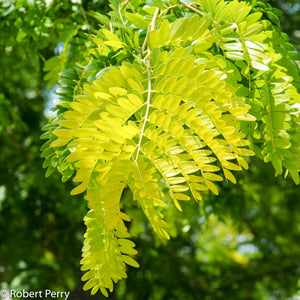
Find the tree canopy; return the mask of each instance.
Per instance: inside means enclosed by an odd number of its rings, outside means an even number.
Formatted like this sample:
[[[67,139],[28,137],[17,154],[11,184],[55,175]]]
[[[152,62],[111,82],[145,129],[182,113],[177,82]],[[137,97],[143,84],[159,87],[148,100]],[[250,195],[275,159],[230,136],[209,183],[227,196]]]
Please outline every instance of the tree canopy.
[[[101,299],[101,295],[90,296],[82,287],[79,261],[85,227],[82,220],[89,208],[96,211],[96,222],[105,224],[93,203],[99,197],[97,184],[109,196],[110,201],[100,206],[110,208],[112,196],[121,198],[121,210],[108,216],[112,221],[107,230],[119,231],[126,225],[139,253],[134,258],[142,268],[125,268],[128,278],[119,282],[109,297],[115,299],[284,299],[296,297],[299,286],[299,188],[293,181],[298,183],[299,155],[299,70],[295,61],[299,60],[299,35],[297,28],[297,1],[270,3],[287,12],[283,19],[294,18],[295,22],[283,22],[283,28],[289,33],[294,46],[288,43],[288,37],[279,30],[281,11],[264,1],[233,1],[217,10],[212,3],[220,4],[224,1],[169,1],[110,1],[110,5],[104,1],[2,1],[0,8],[0,37],[2,74],[0,83],[1,145],[0,224],[1,228],[0,263],[1,289],[11,288],[33,290],[51,289],[72,291],[71,299]],[[91,174],[89,183],[81,179],[88,176],[79,169],[77,173],[81,186],[71,181],[78,158],[83,157],[84,164],[94,160],[93,147],[97,147],[97,158],[104,161],[97,172],[108,167],[120,142],[125,153],[132,151],[132,165],[124,164],[124,158],[108,168],[113,173]],[[216,119],[216,109],[225,117],[224,122],[213,126],[218,133],[218,142],[227,147],[227,155],[234,153],[235,167],[220,156],[194,120],[199,115]],[[84,129],[93,136],[93,127],[88,116],[83,130],[74,136],[75,126],[74,112],[82,113],[81,119],[89,109],[86,104],[102,115],[97,127],[107,136],[98,144],[84,144]],[[198,176],[198,169],[189,173],[186,167],[163,170],[168,151],[161,157],[160,147],[172,148],[177,161],[189,161],[192,151],[203,151],[207,161],[201,168],[202,176]],[[199,92],[193,99],[186,95],[179,99],[178,108],[184,109],[183,99],[191,99],[188,105],[189,117],[170,117],[179,90],[175,91],[169,79],[177,75],[177,88],[187,85],[190,91],[201,89],[204,78],[208,78],[207,93],[198,107]],[[151,107],[131,112],[152,97],[149,82],[161,93]],[[191,145],[180,138],[180,127],[186,140],[201,138],[206,144],[179,152],[179,148]],[[90,211],[86,220],[88,231],[87,239],[92,239],[94,212]],[[128,255],[135,254],[132,242],[122,239],[119,244]],[[192,78],[190,65],[199,68],[193,73],[211,72],[193,80],[200,86],[183,79]],[[131,114],[126,120],[126,130],[112,119],[125,113]],[[147,198],[139,172],[148,180],[148,189],[158,194]],[[56,89],[55,115],[48,113]],[[271,133],[276,140],[272,154],[268,156]],[[224,124],[236,128],[234,135],[223,131]],[[162,199],[168,207],[162,211],[154,206]],[[149,166],[160,157],[155,167],[162,175],[162,179]],[[218,163],[211,165],[209,149],[213,151]],[[84,191],[88,187],[87,204],[82,195],[69,196]],[[249,171],[232,172],[233,168],[249,166]],[[173,57],[182,64],[180,69],[172,67]],[[127,255],[124,263],[137,266],[135,261]],[[45,143],[39,139],[43,127],[45,132],[42,137],[51,140]],[[110,98],[124,99],[114,106]],[[95,107],[97,96],[105,104]],[[269,94],[275,102],[273,106],[267,103]],[[283,178],[286,168],[293,177]],[[130,150],[132,146],[126,138],[133,141],[138,147]],[[198,181],[189,181],[190,174],[198,177]],[[151,117],[151,126],[145,122],[147,114]],[[124,268],[120,260],[113,269]],[[113,141],[109,146],[104,144],[107,137]],[[155,142],[155,148],[142,137]],[[63,174],[63,185],[56,168]],[[233,96],[218,96],[233,91]],[[135,138],[139,129],[146,132]],[[121,178],[127,170],[131,177]],[[111,288],[103,281],[101,288]],[[165,137],[171,144],[164,147]],[[185,202],[187,197],[199,200]],[[273,84],[278,90],[269,92]],[[198,167],[201,160],[193,158]],[[93,281],[88,288],[99,285]],[[279,128],[272,131],[271,123]],[[68,120],[66,111],[73,114]],[[45,158],[40,158],[40,147]],[[170,236],[170,241],[159,239]],[[240,25],[247,16],[246,25]],[[214,105],[211,114],[208,105]],[[227,8],[226,23],[223,15]]]

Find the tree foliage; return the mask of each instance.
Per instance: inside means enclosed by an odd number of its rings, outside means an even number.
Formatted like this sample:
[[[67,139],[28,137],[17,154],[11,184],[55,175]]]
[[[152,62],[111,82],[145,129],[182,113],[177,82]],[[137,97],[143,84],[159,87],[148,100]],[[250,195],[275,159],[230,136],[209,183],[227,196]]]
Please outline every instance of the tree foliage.
[[[235,172],[248,168],[249,156],[255,155],[266,162],[272,163],[276,176],[283,173],[290,174],[295,183],[299,184],[300,157],[299,106],[299,70],[294,60],[300,58],[285,37],[274,25],[279,25],[271,10],[264,11],[273,23],[261,19],[263,8],[252,3],[253,7],[244,1],[202,0],[193,2],[141,1],[122,2],[115,0],[110,2],[111,11],[108,18],[103,15],[96,15],[103,24],[99,30],[87,36],[83,46],[88,52],[75,57],[76,65],[61,72],[60,85],[56,93],[61,97],[56,103],[56,116],[44,129],[43,138],[47,139],[42,149],[48,176],[57,168],[65,181],[75,173],[73,181],[79,183],[70,193],[74,195],[84,192],[90,210],[84,219],[87,228],[83,250],[82,269],[88,271],[82,279],[87,281],[83,289],[92,289],[92,295],[100,289],[104,295],[113,290],[113,283],[126,277],[125,264],[138,267],[138,263],[131,257],[136,253],[125,223],[131,219],[122,209],[122,195],[127,191],[147,217],[153,229],[160,238],[169,238],[168,228],[173,221],[171,216],[167,222],[163,219],[170,207],[171,200],[179,211],[183,202],[192,199],[200,202],[207,191],[218,194],[218,183],[224,180],[237,183]],[[60,61],[67,56],[69,47],[67,40],[64,52],[46,62],[47,79],[54,82],[62,65]]]
[[[63,82],[75,74],[74,89],[82,88],[83,82],[92,82],[103,68],[123,63],[113,55],[118,51],[111,51],[109,63],[104,57],[90,64],[91,57],[88,51],[93,47],[100,48],[91,41],[91,34],[97,35],[98,23],[111,31],[110,20],[107,14],[111,9],[106,1],[53,0],[49,1],[5,0],[0,2],[0,60],[1,64],[0,81],[0,141],[1,145],[0,172],[0,290],[7,289],[34,291],[48,289],[71,292],[70,299],[104,299],[101,293],[91,296],[89,292],[83,292],[79,264],[85,226],[82,221],[87,209],[82,194],[70,197],[69,192],[78,184],[70,180],[64,184],[59,183],[59,174],[54,174],[49,178],[44,178],[39,150],[44,140],[39,140],[40,128],[48,122],[49,110],[54,94],[46,86],[46,80],[49,86],[61,78],[61,86],[71,85]],[[182,212],[177,209],[169,196],[161,198],[168,206],[159,209],[169,227],[165,229],[172,238],[168,240],[159,238],[152,229],[149,220],[134,200],[128,184],[121,195],[120,208],[132,219],[126,225],[139,253],[134,258],[142,268],[125,268],[128,278],[117,283],[109,297],[113,299],[264,299],[296,299],[299,294],[300,212],[299,189],[288,175],[284,181],[282,174],[275,178],[272,164],[266,164],[257,157],[253,156],[245,158],[250,167],[246,171],[232,172],[237,181],[234,185],[223,180],[215,183],[220,193],[219,197],[209,192],[201,192],[202,201],[179,201]],[[278,18],[280,18],[282,31],[287,32],[296,49],[300,49],[296,31],[299,27],[299,4],[293,0],[283,1],[247,1],[252,7],[251,13],[262,12],[262,18],[270,21],[268,28],[287,41],[287,36],[278,31]],[[168,13],[170,22],[191,12],[181,5]],[[153,16],[139,9],[139,13],[150,23]],[[138,31],[140,42],[145,39],[147,28]],[[56,72],[72,68],[75,72],[65,72],[63,77]],[[295,86],[298,80],[297,72],[292,72]],[[162,194],[168,196],[168,189],[163,185]],[[284,11],[283,17],[279,10],[271,7],[270,3]],[[129,62],[134,61],[129,50],[127,54]],[[208,51],[215,54],[217,49],[215,45]],[[65,100],[66,93],[54,102]],[[120,39],[117,28],[112,29]],[[247,87],[247,80],[243,79],[243,85]],[[293,48],[285,44],[289,52]],[[74,100],[71,92],[69,102]],[[298,57],[290,52],[294,60]],[[126,13],[134,13],[128,8]],[[284,66],[290,65],[286,59]],[[153,5],[150,1],[144,4]]]

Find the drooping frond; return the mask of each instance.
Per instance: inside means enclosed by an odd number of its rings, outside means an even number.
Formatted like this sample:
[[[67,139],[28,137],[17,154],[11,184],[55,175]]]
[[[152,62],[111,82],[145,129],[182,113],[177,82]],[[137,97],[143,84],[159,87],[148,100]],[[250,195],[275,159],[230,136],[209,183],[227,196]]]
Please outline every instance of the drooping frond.
[[[61,147],[66,145],[70,153],[66,159],[69,163],[73,163],[77,171],[74,181],[79,183],[70,193],[77,194],[88,190],[87,199],[96,219],[94,225],[101,223],[102,227],[92,227],[91,232],[100,234],[105,228],[109,237],[114,237],[115,229],[127,231],[123,220],[129,221],[128,215],[120,211],[120,200],[123,189],[128,185],[132,189],[134,197],[148,218],[154,230],[160,237],[169,238],[165,229],[167,225],[163,220],[162,215],[155,207],[164,205],[159,196],[159,177],[164,179],[176,207],[181,210],[179,201],[190,200],[189,192],[197,200],[201,200],[201,192],[210,190],[217,195],[218,191],[214,182],[222,180],[220,169],[225,178],[235,182],[233,171],[248,167],[243,157],[254,154],[246,147],[249,143],[239,131],[239,119],[253,119],[247,113],[250,107],[242,97],[237,97],[231,92],[228,84],[221,79],[222,73],[211,70],[205,70],[205,65],[198,64],[194,56],[188,55],[182,48],[169,53],[162,51],[155,60],[151,60],[152,67],[146,66],[144,70],[135,64],[126,64],[120,68],[112,67],[102,74],[102,78],[85,87],[86,94],[79,96],[70,105],[70,109],[64,113],[64,119],[58,122],[60,126],[53,133],[59,138],[52,142],[51,147]],[[97,286],[111,289],[111,284],[97,280],[91,280],[86,288]],[[91,181],[93,177],[100,188],[98,193],[89,192]],[[175,67],[174,61],[181,62],[182,71]],[[102,256],[101,260],[105,263],[109,256]],[[123,277],[120,272],[119,277],[111,277],[117,280]],[[88,231],[91,226],[87,223]],[[94,256],[87,256],[93,260]],[[89,264],[83,268],[88,269]]]
[[[100,289],[103,294],[108,296],[106,289],[113,290],[113,283],[123,278],[126,278],[125,263],[138,268],[138,263],[129,256],[138,253],[134,248],[134,243],[127,239],[129,235],[126,228],[123,223],[122,219],[129,219],[126,215],[120,211],[116,214],[112,213],[119,208],[114,207],[114,200],[111,205],[107,203],[110,198],[104,199],[98,184],[97,180],[94,175],[89,184],[86,198],[91,209],[87,214],[85,218],[85,223],[87,227],[83,249],[83,258],[81,261],[83,271],[87,271],[81,280],[87,281],[84,287],[84,290],[92,289],[91,293],[94,294]],[[111,197],[121,189],[104,191]],[[117,176],[115,180],[119,181]]]

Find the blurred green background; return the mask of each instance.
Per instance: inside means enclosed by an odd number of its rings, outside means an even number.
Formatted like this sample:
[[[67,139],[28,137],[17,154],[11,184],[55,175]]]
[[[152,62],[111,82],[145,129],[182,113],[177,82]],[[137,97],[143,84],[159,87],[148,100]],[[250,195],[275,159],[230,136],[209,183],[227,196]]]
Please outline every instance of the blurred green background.
[[[2,0],[0,4],[0,208],[0,289],[14,289],[36,291],[47,289],[72,292],[69,299],[102,299],[101,295],[92,296],[82,290],[80,264],[81,250],[84,230],[83,219],[87,209],[83,196],[71,197],[72,182],[63,185],[57,173],[46,179],[39,150],[43,142],[40,138],[42,126],[46,124],[53,96],[54,83],[59,72],[76,62],[86,34],[98,28],[99,18],[96,12],[106,13],[109,9],[107,1],[53,0],[44,1]],[[252,158],[251,169],[239,175],[238,185],[224,184],[220,186],[221,196],[208,195],[201,205],[189,202],[180,214],[175,208],[168,213],[179,215],[171,228],[173,239],[163,244],[157,240],[144,217],[135,207],[128,204],[126,210],[133,219],[130,228],[139,252],[137,259],[142,267],[138,269],[128,268],[128,279],[119,283],[109,298],[126,300],[155,299],[300,299],[300,204],[299,187],[281,177],[275,178],[272,167]],[[281,20],[281,29],[288,34],[296,49],[300,52],[300,4],[298,0],[274,1],[248,1],[254,5],[265,10],[264,17],[270,19],[275,26]],[[55,60],[55,68],[45,67],[45,62],[53,56]],[[270,10],[269,4],[283,11],[283,15],[277,10]],[[65,63],[59,63],[62,56]]]

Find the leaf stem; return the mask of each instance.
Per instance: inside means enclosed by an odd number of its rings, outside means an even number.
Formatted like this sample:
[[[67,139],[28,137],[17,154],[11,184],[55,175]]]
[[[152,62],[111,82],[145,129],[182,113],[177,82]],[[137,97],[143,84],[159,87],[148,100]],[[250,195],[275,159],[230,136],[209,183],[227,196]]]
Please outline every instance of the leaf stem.
[[[157,7],[155,11],[154,15],[151,22],[148,27],[145,39],[142,46],[141,53],[142,54],[143,54],[146,47],[148,36],[150,31],[154,30],[155,29],[155,25],[159,12],[159,8]]]
[[[143,137],[146,124],[148,119],[149,109],[151,105],[150,101],[151,97],[151,81],[150,58],[148,58],[147,60],[146,58],[147,78],[148,85],[147,98],[146,104],[147,106],[143,124],[139,141],[136,156],[134,160],[136,163],[138,158]],[[155,29],[155,25],[157,18],[159,14],[159,8],[157,7],[151,22],[149,25],[145,39],[141,50],[141,54],[143,54],[146,45],[149,32]]]
[[[148,58],[146,61],[147,72],[148,90],[147,94],[147,98],[146,105],[147,103],[146,111],[140,137],[138,145],[137,152],[135,159],[135,161],[136,163],[139,155],[139,154],[143,136],[144,134],[145,127],[148,119],[149,110],[150,106],[151,92],[151,78],[150,65],[150,61]]]

